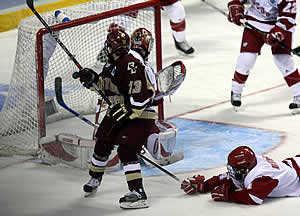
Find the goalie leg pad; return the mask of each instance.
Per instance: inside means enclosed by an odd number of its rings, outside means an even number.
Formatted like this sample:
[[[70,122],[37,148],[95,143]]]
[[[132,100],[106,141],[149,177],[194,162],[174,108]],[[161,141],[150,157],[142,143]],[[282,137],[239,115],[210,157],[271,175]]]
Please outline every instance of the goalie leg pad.
[[[170,157],[169,156],[173,153],[176,143],[176,134],[178,130],[173,124],[166,122],[156,122],[157,127],[157,131],[149,136],[147,142],[147,148],[148,152],[152,155],[152,157],[158,160],[162,158]]]

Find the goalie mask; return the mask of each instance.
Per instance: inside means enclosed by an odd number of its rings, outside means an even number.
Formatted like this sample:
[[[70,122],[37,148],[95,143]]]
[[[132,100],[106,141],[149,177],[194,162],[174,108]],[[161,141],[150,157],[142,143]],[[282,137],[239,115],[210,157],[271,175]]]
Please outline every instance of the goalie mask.
[[[114,54],[118,56],[124,55],[128,53],[130,46],[130,39],[128,34],[124,31],[120,30],[116,30],[109,33],[105,42],[104,47],[105,54],[108,56],[109,60],[112,60],[113,62],[113,57],[112,55]]]
[[[227,169],[230,176],[238,180],[243,180],[249,172],[256,164],[257,163],[255,154],[252,149],[246,146],[240,146],[232,151],[228,156],[228,160]]]
[[[136,51],[141,54],[144,59],[146,60],[151,51],[153,47],[153,38],[151,32],[149,31],[145,28],[138,28],[132,33],[131,38],[131,49]]]

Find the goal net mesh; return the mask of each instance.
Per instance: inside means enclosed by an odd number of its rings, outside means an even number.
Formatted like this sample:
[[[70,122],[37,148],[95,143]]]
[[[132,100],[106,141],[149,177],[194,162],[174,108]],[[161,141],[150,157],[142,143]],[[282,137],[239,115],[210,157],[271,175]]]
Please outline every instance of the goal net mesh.
[[[35,16],[31,16],[24,19],[19,23],[16,56],[7,97],[0,115],[0,155],[29,154],[36,152],[39,147],[39,140],[46,135],[46,125],[44,124],[73,116],[69,112],[59,106],[55,98],[54,79],[59,76],[63,79],[63,98],[69,107],[82,115],[95,113],[98,98],[96,94],[84,88],[79,81],[72,78],[74,72],[78,71],[77,67],[65,52],[48,33],[42,34],[40,29],[45,28]],[[151,32],[155,40],[157,39],[156,25],[158,4],[154,1],[138,0],[98,0],[78,5],[59,9],[72,21],[59,24],[52,11],[40,14],[46,22],[54,31],[65,46],[76,59],[82,67],[89,67],[100,73],[103,66],[97,59],[98,54],[102,50],[109,26],[113,23],[123,27],[129,35],[137,28],[145,27]],[[148,59],[153,68],[158,69],[159,47],[154,43],[153,51]],[[38,41],[37,32],[41,32],[42,36]],[[132,11],[138,5],[143,7]]]

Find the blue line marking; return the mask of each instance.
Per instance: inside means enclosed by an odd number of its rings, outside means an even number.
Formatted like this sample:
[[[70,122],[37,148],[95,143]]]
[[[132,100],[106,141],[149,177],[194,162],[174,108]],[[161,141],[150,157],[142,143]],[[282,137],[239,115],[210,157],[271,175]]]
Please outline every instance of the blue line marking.
[[[227,164],[227,155],[235,148],[241,145],[245,145],[249,146],[254,150],[256,154],[261,154],[269,150],[280,142],[282,133],[260,129],[235,126],[230,125],[205,122],[194,120],[176,119],[172,119],[168,121],[175,123],[178,129],[177,140],[175,152],[184,151],[184,159],[176,163],[164,167],[168,170],[174,173],[190,172],[204,169],[213,168]],[[143,176],[165,175],[164,173],[156,168],[151,168],[146,166],[142,166],[142,172]]]

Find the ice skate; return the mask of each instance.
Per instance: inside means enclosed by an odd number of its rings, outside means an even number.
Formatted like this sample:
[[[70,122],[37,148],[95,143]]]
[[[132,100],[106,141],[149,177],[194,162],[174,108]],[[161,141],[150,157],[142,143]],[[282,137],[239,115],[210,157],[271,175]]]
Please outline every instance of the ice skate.
[[[298,96],[294,96],[294,99],[292,103],[290,103],[289,108],[292,112],[292,114],[299,114],[300,112],[300,95]]]
[[[241,110],[241,94],[239,94],[231,92],[231,103],[233,107],[234,111],[238,112],[239,111]]]
[[[177,42],[174,37],[173,37],[176,49],[188,55],[194,53],[194,48],[190,46],[186,40],[185,40],[182,42]]]
[[[143,191],[141,192],[136,192],[134,189],[133,191],[126,194],[122,197],[121,197],[119,201],[120,207],[120,208],[127,209],[135,209],[144,208],[148,208],[149,206],[147,202],[147,197],[145,192],[141,189],[139,189]]]
[[[99,187],[101,182],[101,178],[91,178],[88,183],[86,183],[83,187],[83,191],[84,189],[85,195],[83,196],[87,197],[91,196],[97,192],[98,187]]]

